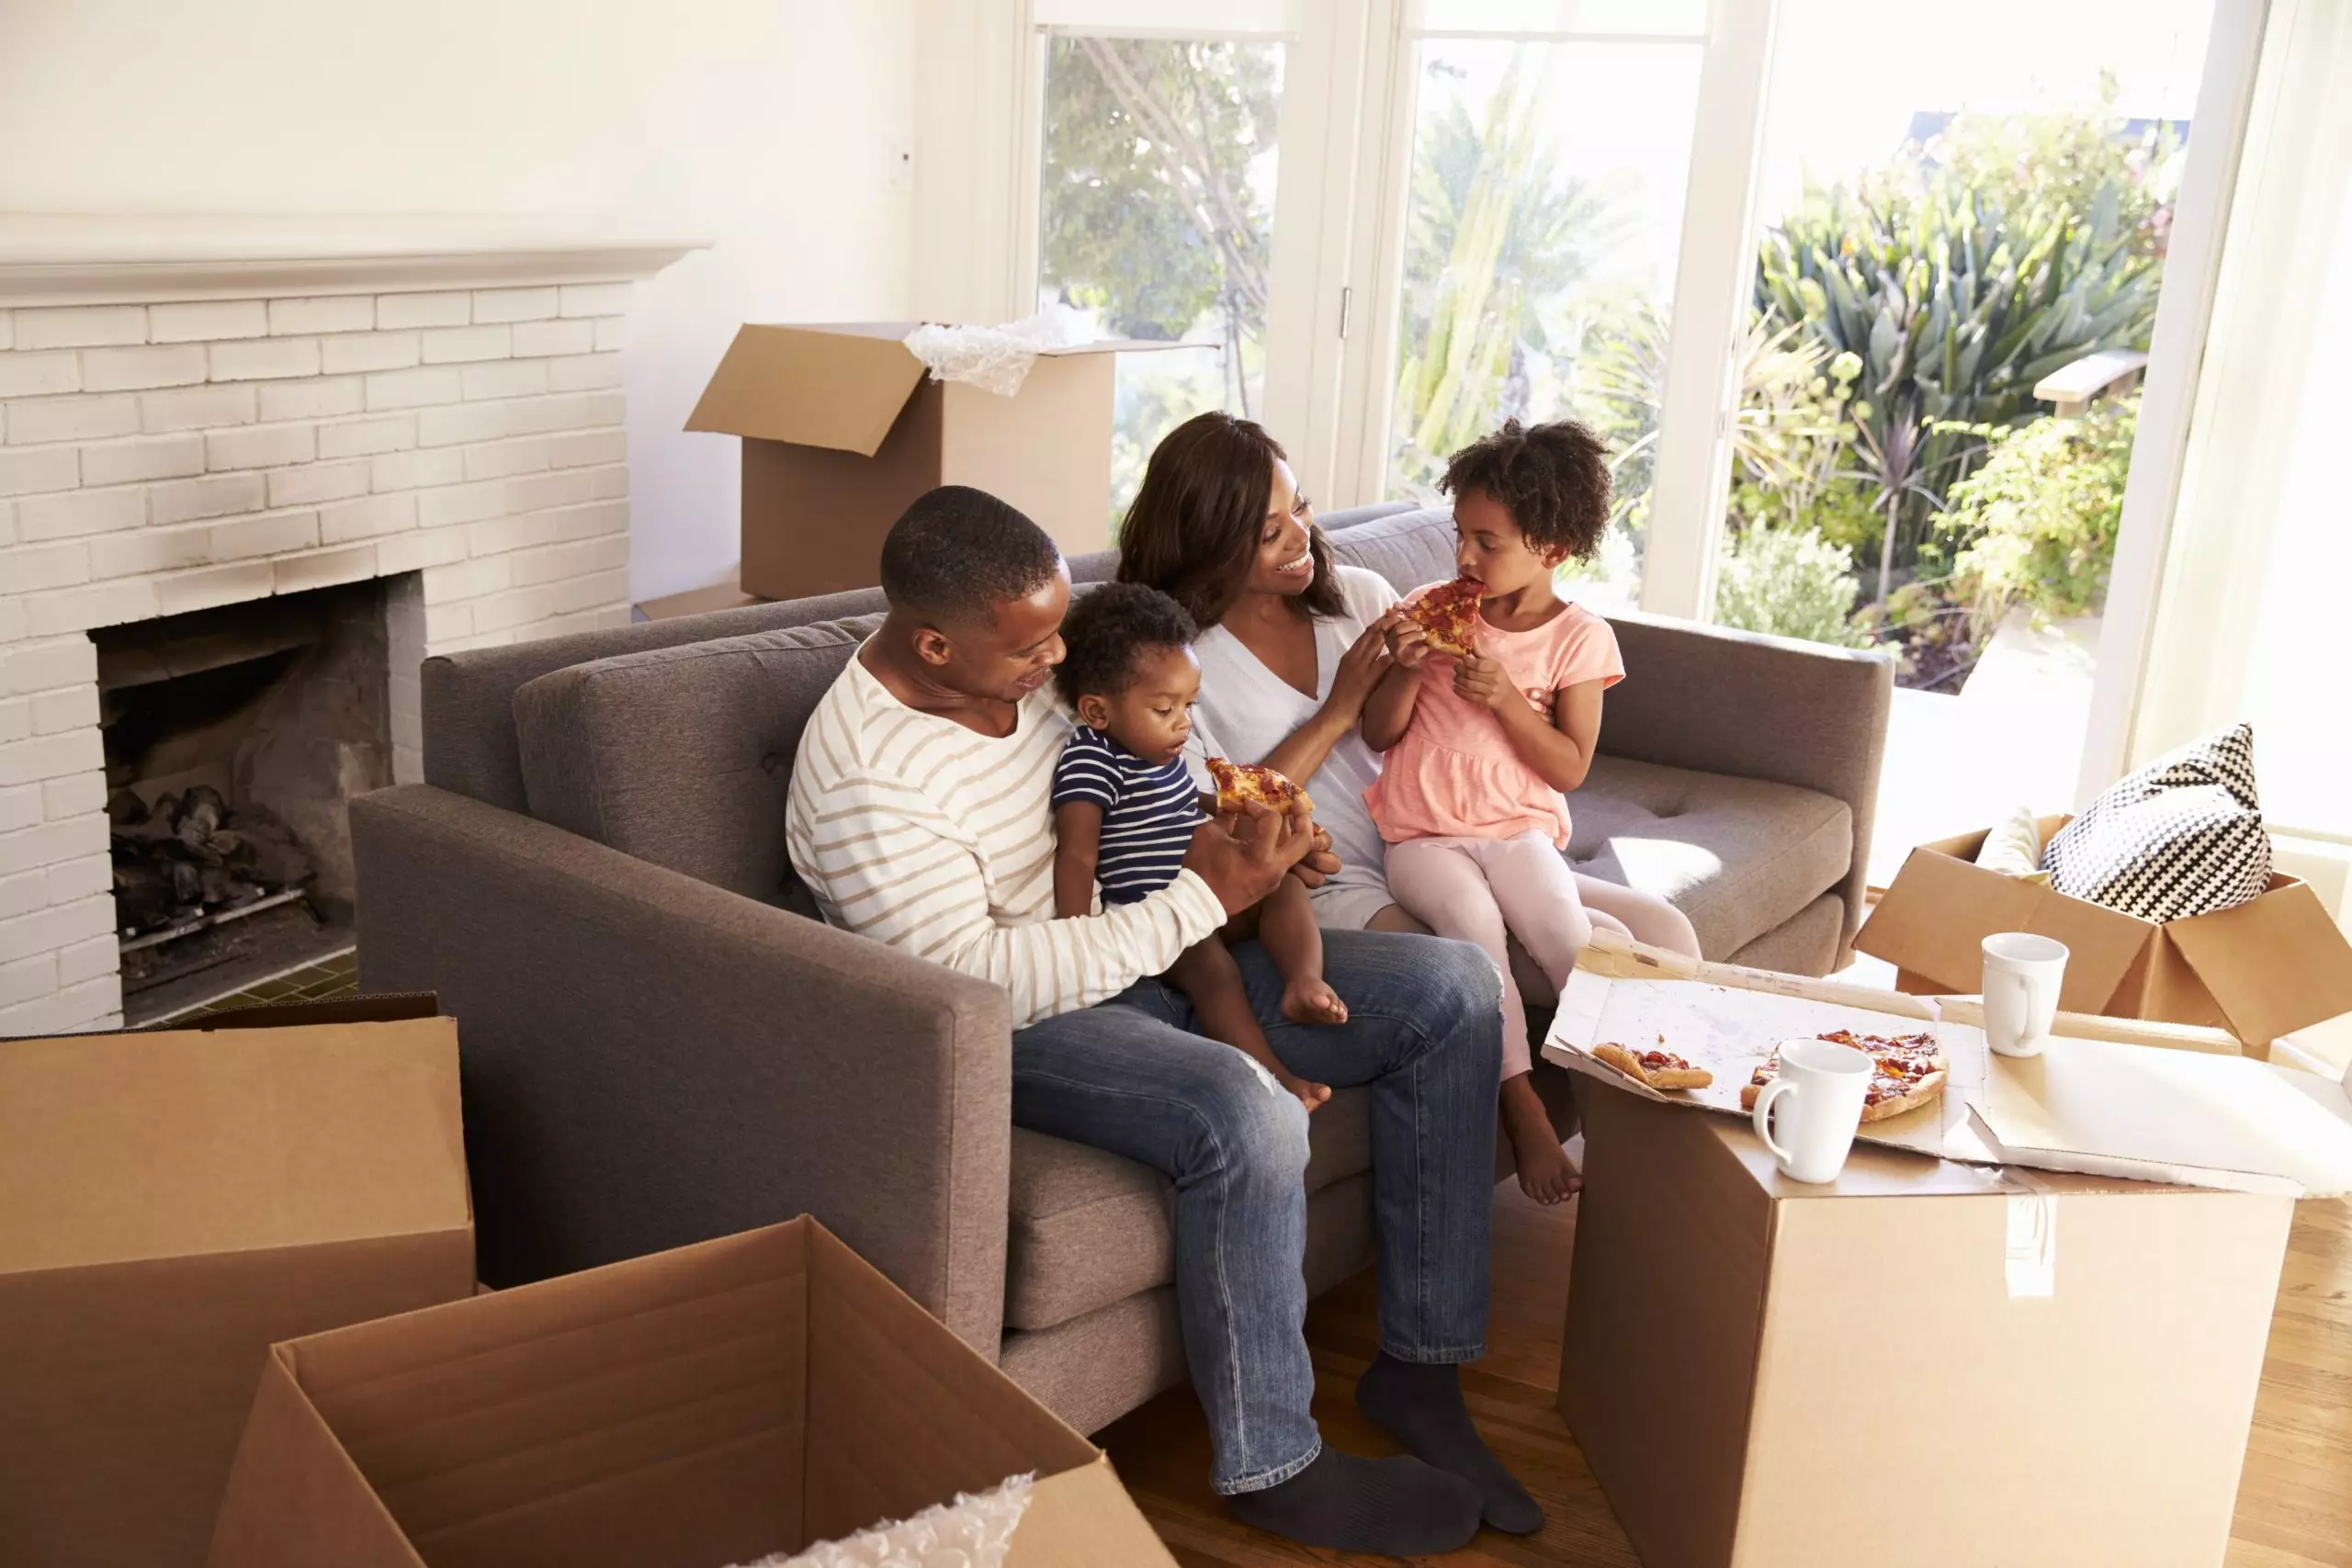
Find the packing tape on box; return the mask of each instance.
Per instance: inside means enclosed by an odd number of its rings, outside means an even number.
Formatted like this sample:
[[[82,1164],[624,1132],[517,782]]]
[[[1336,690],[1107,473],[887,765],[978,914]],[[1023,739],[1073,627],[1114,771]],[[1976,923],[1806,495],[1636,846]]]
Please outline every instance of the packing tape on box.
[[[2030,1189],[2007,1195],[2006,1278],[2010,1299],[2053,1298],[2058,1195],[2028,1173],[2013,1168],[2003,1172],[2007,1182]]]

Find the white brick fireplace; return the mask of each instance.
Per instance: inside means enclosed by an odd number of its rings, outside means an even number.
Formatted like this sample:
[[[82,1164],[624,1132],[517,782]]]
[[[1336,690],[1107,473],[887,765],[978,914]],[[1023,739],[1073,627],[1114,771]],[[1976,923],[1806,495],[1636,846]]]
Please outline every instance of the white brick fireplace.
[[[423,220],[413,224],[132,222],[0,218],[0,1036],[107,1025],[122,1019],[94,629],[368,579],[387,578],[392,771],[403,782],[421,776],[417,662],[427,655],[616,624],[628,620],[628,486],[620,360],[632,286],[693,246]]]

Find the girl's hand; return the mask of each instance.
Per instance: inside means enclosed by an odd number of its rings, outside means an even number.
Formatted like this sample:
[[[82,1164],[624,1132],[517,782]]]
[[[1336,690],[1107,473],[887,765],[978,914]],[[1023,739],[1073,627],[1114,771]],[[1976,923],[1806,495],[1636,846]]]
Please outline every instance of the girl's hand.
[[[1525,699],[1510,682],[1506,672],[1498,660],[1474,653],[1457,660],[1453,686],[1456,694],[1466,701],[1499,713],[1513,704],[1525,706]]]
[[[1345,718],[1351,726],[1357,722],[1369,696],[1390,664],[1386,645],[1387,631],[1383,622],[1374,622],[1341,657],[1325,710]]]
[[[1408,671],[1417,671],[1426,667],[1433,653],[1425,628],[1410,619],[1392,611],[1386,619],[1389,623],[1386,645],[1391,657],[1397,666]]]

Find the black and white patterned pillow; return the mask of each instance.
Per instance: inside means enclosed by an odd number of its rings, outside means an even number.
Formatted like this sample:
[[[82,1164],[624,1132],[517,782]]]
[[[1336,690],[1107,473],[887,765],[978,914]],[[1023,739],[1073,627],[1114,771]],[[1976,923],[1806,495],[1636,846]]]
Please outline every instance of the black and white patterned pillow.
[[[2166,755],[2111,787],[2052,837],[2042,860],[2056,891],[2151,921],[2164,922],[2228,908],[2262,896],[2271,876],[2271,843],[2262,823],[2255,778],[2250,725],[2241,724]]]

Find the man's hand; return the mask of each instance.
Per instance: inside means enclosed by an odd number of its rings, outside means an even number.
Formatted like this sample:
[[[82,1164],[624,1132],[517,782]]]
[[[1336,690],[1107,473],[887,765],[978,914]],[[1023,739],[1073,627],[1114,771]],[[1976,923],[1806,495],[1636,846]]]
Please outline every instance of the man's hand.
[[[1202,824],[1195,831],[1182,865],[1202,877],[1231,917],[1254,906],[1276,889],[1283,876],[1313,850],[1317,831],[1308,818],[1272,812],[1253,801],[1241,816]]]
[[[1332,840],[1329,832],[1317,825],[1312,830],[1312,849],[1290,872],[1309,890],[1317,888],[1340,869],[1342,863],[1332,850]]]

